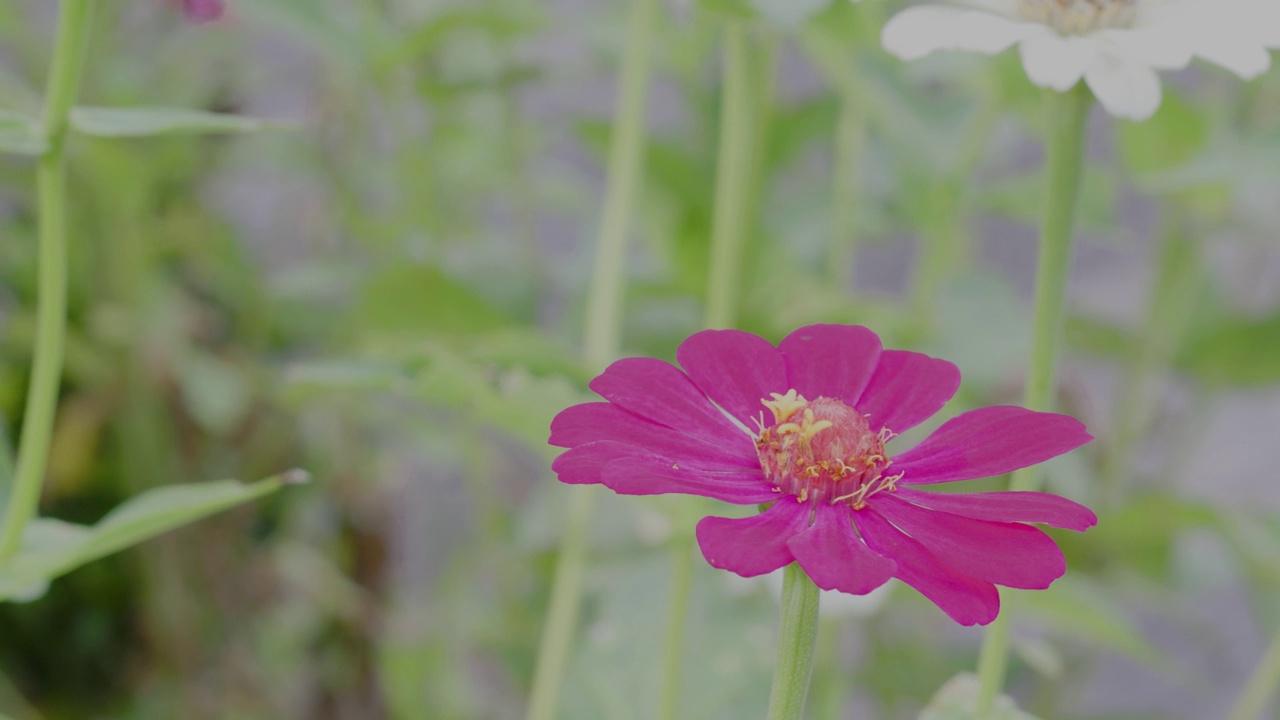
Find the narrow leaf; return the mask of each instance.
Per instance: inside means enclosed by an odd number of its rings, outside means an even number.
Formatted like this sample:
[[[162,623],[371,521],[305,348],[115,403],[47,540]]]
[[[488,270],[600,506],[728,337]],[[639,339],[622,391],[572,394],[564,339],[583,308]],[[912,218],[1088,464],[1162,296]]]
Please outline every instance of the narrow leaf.
[[[230,114],[223,114],[183,108],[147,107],[114,108],[106,107],[76,107],[71,114],[72,127],[81,133],[101,137],[141,137],[172,134],[237,133],[287,127],[286,124]]]

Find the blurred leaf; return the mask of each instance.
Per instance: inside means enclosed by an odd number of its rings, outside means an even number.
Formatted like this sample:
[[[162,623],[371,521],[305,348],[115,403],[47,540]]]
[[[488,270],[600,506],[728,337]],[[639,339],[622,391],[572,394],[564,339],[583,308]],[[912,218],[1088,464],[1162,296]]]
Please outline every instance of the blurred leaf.
[[[215,435],[228,433],[247,415],[252,403],[252,393],[249,382],[240,367],[208,353],[193,351],[184,355],[175,368],[180,391],[186,408],[193,418],[202,428]]]
[[[140,137],[175,134],[236,133],[289,127],[284,123],[184,108],[146,107],[113,108],[105,107],[77,107],[71,111],[71,122],[74,129],[85,134],[101,137]]]
[[[1209,136],[1209,123],[1202,108],[1189,104],[1176,92],[1170,92],[1165,95],[1155,116],[1143,123],[1118,123],[1117,128],[1120,154],[1130,171],[1136,174],[1150,173],[1168,169],[1186,163],[1202,150]]]
[[[1018,611],[1038,616],[1063,637],[1081,640],[1118,651],[1155,666],[1163,662],[1162,656],[1141,634],[1116,601],[1104,590],[1080,573],[1065,576],[1056,581],[1050,591],[1019,593],[1015,596]]]
[[[499,311],[466,286],[449,277],[436,267],[402,262],[365,278],[350,320],[366,335],[404,335],[419,341],[460,336],[472,336],[504,326],[508,323]]]
[[[977,676],[970,673],[964,673],[954,677],[942,686],[919,716],[919,720],[1038,720],[1033,716],[1020,710],[1010,698],[1004,695],[997,697],[991,712],[980,716],[975,708],[981,685]]]
[[[1259,320],[1218,318],[1212,325],[1196,329],[1176,362],[1179,367],[1208,382],[1232,385],[1262,385],[1280,382],[1280,313]]]
[[[149,490],[123,503],[91,528],[50,519],[37,519],[26,528],[21,549],[10,565],[0,569],[0,600],[32,601],[42,595],[50,581],[78,567],[194,521],[263,497],[280,489],[283,485],[305,481],[305,474],[298,470],[248,485],[232,481],[167,486]]]
[[[7,509],[7,505],[15,469],[13,448],[10,441],[8,422],[0,413],[0,517],[3,517]]]
[[[428,20],[410,32],[397,44],[386,50],[379,60],[384,67],[392,67],[417,60],[437,49],[449,36],[462,31],[481,31],[500,41],[509,41],[536,28],[536,23],[530,18],[515,17],[511,12],[502,12],[494,7],[453,7]]]
[[[752,0],[696,0],[697,7],[708,14],[722,19],[743,20],[753,19],[757,16]]]
[[[778,25],[788,29],[796,29],[808,22],[810,18],[825,10],[832,4],[833,0],[751,0],[751,5],[763,17]]]
[[[0,110],[0,153],[10,153],[24,155],[38,156],[44,152],[46,144],[40,130],[38,122],[34,118],[12,111]]]
[[[984,208],[1022,222],[1034,225],[1039,222],[1043,204],[1043,184],[1041,180],[1042,170],[1038,169],[1031,173],[1007,178],[984,188],[978,202]],[[1083,174],[1077,213],[1078,222],[1083,229],[1101,232],[1112,237],[1117,211],[1116,200],[1119,195],[1114,176],[1103,167],[1090,167]]]

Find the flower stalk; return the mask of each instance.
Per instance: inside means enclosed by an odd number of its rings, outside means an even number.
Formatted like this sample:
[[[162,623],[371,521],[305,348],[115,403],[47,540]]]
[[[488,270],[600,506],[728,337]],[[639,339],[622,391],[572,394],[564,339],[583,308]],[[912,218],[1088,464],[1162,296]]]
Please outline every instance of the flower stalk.
[[[767,716],[768,720],[802,720],[812,674],[817,631],[820,590],[797,563],[792,563],[785,568],[780,617],[779,647]]]
[[[659,0],[633,0],[628,24],[629,36],[622,64],[617,117],[610,148],[606,194],[592,278],[587,299],[587,315],[584,342],[584,360],[591,368],[603,368],[616,356],[620,344],[626,241],[643,172],[643,154],[645,143],[645,112],[650,82],[650,50],[659,7]],[[570,496],[548,612],[537,658],[527,717],[531,720],[552,720],[556,717],[573,634],[578,618],[587,553],[586,544],[595,494],[592,488],[576,488]]]
[[[61,6],[46,94],[43,122],[44,151],[37,163],[38,245],[37,321],[31,374],[14,479],[0,535],[0,565],[10,562],[19,549],[26,525],[36,515],[49,456],[63,365],[67,306],[68,259],[65,145],[69,129],[69,115],[79,89],[88,44],[94,0],[64,0]]]
[[[1058,354],[1065,319],[1066,291],[1071,262],[1073,228],[1084,163],[1086,121],[1093,99],[1088,87],[1081,83],[1065,93],[1044,91],[1047,128],[1046,151],[1046,194],[1036,279],[1032,348],[1024,392],[1024,405],[1031,410],[1049,411],[1054,404]],[[980,688],[976,709],[979,717],[990,712],[1004,683],[1008,665],[1009,635],[1007,613],[1001,613],[989,627],[980,654],[978,668]],[[1014,473],[1011,480],[1011,490],[1029,491],[1038,489],[1040,475],[1036,467],[1027,467]]]

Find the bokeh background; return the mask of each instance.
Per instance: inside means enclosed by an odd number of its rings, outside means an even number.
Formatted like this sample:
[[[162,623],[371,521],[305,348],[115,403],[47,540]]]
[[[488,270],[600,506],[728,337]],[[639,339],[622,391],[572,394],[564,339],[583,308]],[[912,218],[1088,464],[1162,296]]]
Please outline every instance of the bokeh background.
[[[309,469],[313,483],[177,532],[64,577],[37,603],[0,605],[0,711],[15,718],[502,719],[523,714],[567,495],[548,470],[547,423],[561,407],[589,398],[579,348],[627,8],[622,0],[237,0],[218,24],[190,25],[162,0],[100,3],[83,96],[85,104],[188,106],[278,120],[289,128],[235,136],[74,140],[72,334],[43,513],[85,523],[151,485]],[[1143,125],[1093,115],[1059,405],[1088,423],[1098,441],[1048,466],[1051,489],[1097,507],[1103,523],[1085,535],[1059,534],[1072,569],[1050,592],[1018,595],[1011,695],[1040,718],[1222,718],[1280,625],[1280,71],[1249,84],[1205,66],[1168,77],[1161,113]],[[976,405],[1017,402],[1025,358],[1040,189],[1040,97],[1011,55],[992,60],[948,54],[906,67],[878,50],[878,26],[899,3],[757,0],[750,24],[757,134],[753,208],[739,325],[774,340],[807,322],[865,322],[893,346],[923,350],[958,363],[966,381],[944,417]],[[722,28],[743,3],[669,0],[652,53],[651,136],[628,262],[624,352],[666,358],[702,322],[715,171]],[[561,717],[572,720],[645,718],[653,711],[672,542],[715,503],[600,495],[585,603]],[[811,717],[912,719],[946,679],[973,666],[982,631],[957,627],[908,588],[897,587],[867,603],[827,603]],[[681,718],[760,717],[773,659],[777,588],[735,579],[698,563],[687,640]],[[35,268],[33,163],[9,156],[0,161],[0,411],[14,440],[29,370]],[[38,114],[57,4],[44,0],[0,3],[0,106]]]

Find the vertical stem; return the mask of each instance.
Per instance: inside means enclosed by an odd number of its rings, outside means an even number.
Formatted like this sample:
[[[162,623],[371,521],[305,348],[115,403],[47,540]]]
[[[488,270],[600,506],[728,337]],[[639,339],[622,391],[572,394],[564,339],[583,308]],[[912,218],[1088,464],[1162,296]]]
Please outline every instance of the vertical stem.
[[[1032,350],[1024,392],[1024,405],[1032,410],[1047,411],[1053,407],[1058,352],[1065,315],[1065,296],[1071,261],[1073,226],[1084,161],[1085,125],[1093,97],[1085,85],[1081,84],[1064,94],[1046,91],[1045,98],[1048,131],[1046,154],[1046,194],[1036,281]],[[978,672],[981,684],[977,705],[978,716],[989,713],[1004,682],[1008,664],[1009,636],[1007,613],[1002,613],[989,628],[979,657]],[[1040,482],[1034,467],[1015,472],[1010,483],[1013,490],[1035,490]]]
[[[1263,657],[1238,698],[1226,720],[1258,720],[1280,684],[1280,631],[1272,640]]]
[[[18,551],[25,526],[36,515],[49,454],[63,362],[67,298],[67,227],[65,149],[69,115],[80,83],[92,16],[93,0],[63,0],[47,88],[43,132],[47,146],[37,165],[37,185],[39,230],[37,322],[30,383],[24,415],[15,476],[0,535],[0,565],[9,562]]]
[[[768,720],[802,720],[804,709],[812,673],[820,594],[818,588],[797,564],[793,563],[785,568],[779,637],[779,649],[767,716]]]
[[[746,29],[741,22],[733,21],[727,25],[724,49],[724,74],[720,115],[720,137],[712,234],[711,261],[706,314],[706,325],[712,328],[727,328],[734,324],[737,308],[737,288],[742,266],[742,257],[749,214],[748,204],[751,186],[753,155],[752,104],[750,90],[750,70]]]
[[[633,0],[629,22],[630,33],[623,61],[616,122],[610,148],[606,196],[588,301],[583,360],[592,368],[602,368],[616,356],[620,342],[626,241],[638,188],[642,179],[645,138],[645,112],[648,94],[652,37],[660,0]],[[571,488],[548,613],[536,663],[527,717],[531,720],[553,720],[558,714],[559,698],[579,609],[586,561],[586,545],[595,494],[594,488]]]
[[[839,97],[840,107],[835,136],[835,161],[833,165],[831,219],[831,241],[828,252],[828,277],[841,288],[849,283],[855,264],[858,244],[857,229],[857,199],[858,193],[857,168],[866,140],[866,113],[859,98],[840,92]]]
[[[664,653],[657,719],[662,720],[677,720],[678,714],[684,633],[692,587],[692,580],[695,552],[691,539],[684,535],[678,535],[673,540],[672,560],[673,564],[664,648]]]
[[[759,147],[763,142],[759,124],[752,121],[768,111],[763,102],[771,100],[772,93],[762,90],[754,99],[750,91],[752,70],[746,30],[740,23],[731,23],[726,30],[722,98],[720,112],[720,138],[705,326],[712,328],[731,328],[735,322],[742,262],[742,253],[752,215],[753,195],[759,186]],[[657,718],[661,720],[677,719],[684,632],[687,619],[695,548],[692,534],[673,539],[673,569],[666,629],[663,667]],[[773,53],[763,53],[763,71],[772,73]],[[766,77],[761,84],[767,87],[769,81]]]

